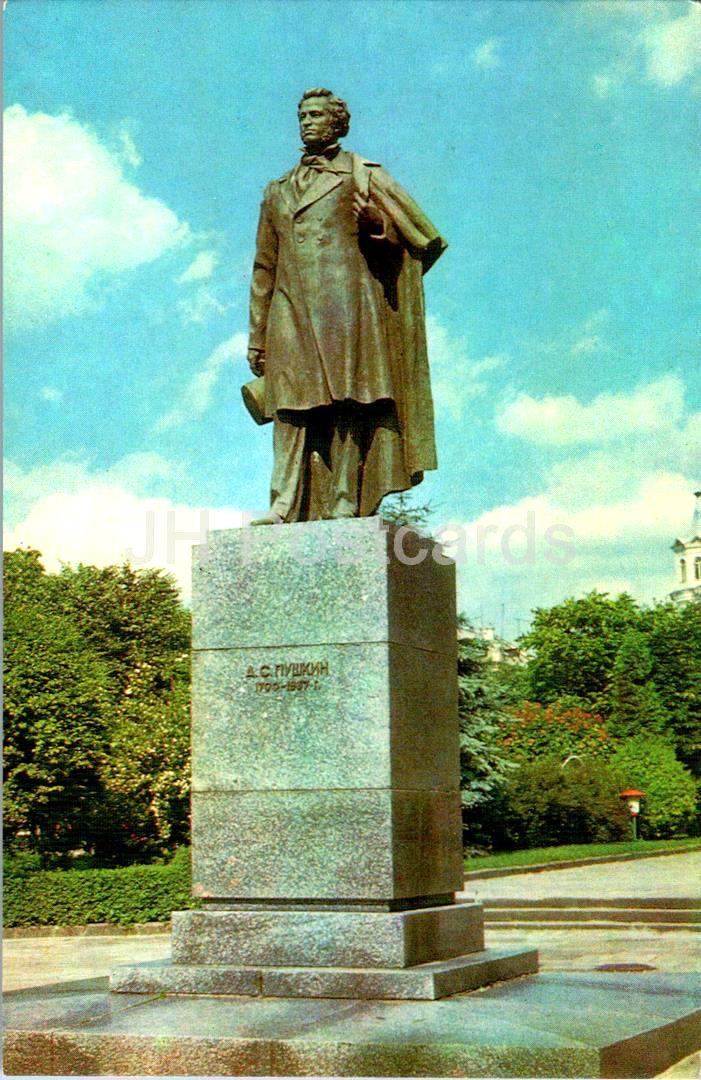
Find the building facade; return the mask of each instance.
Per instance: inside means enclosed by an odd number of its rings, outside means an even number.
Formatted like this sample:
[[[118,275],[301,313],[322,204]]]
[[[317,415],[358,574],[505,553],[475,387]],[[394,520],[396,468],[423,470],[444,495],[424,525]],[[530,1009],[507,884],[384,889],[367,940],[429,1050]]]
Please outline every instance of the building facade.
[[[677,538],[671,547],[675,554],[677,587],[670,593],[670,598],[676,603],[685,603],[695,599],[701,603],[701,491],[695,491],[696,502],[692,522],[690,535],[688,539]]]

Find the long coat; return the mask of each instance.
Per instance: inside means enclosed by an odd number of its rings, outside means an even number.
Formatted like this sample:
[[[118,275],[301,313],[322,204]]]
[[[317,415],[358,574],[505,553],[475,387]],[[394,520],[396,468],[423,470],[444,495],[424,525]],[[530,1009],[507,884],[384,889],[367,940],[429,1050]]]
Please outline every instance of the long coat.
[[[399,431],[374,486],[379,496],[417,484],[424,470],[436,468],[433,414],[426,348],[422,275],[445,249],[445,242],[409,195],[377,164],[342,150],[297,198],[293,170],[267,185],[261,208],[251,293],[250,346],[266,350],[266,411],[272,416],[280,409],[307,410],[336,402],[351,401],[363,404],[386,400],[395,402]],[[360,229],[351,209],[354,191],[359,191],[379,209],[385,223],[384,235],[379,240]]]

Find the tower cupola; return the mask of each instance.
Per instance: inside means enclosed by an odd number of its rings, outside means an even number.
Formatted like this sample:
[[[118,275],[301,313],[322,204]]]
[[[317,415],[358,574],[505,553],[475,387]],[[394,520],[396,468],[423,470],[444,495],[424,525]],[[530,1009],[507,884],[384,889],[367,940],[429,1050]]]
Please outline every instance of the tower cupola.
[[[701,601],[701,490],[694,491],[695,505],[691,525],[691,530],[688,539],[677,538],[671,546],[675,554],[677,587],[670,593],[670,598],[676,603],[685,603],[691,600]]]

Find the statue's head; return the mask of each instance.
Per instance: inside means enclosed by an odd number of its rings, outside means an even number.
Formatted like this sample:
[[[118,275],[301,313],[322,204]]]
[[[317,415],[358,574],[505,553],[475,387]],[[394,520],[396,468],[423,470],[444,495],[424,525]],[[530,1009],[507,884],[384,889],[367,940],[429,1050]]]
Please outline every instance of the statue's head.
[[[298,116],[302,140],[307,147],[326,146],[345,136],[349,130],[350,120],[350,113],[345,102],[333,94],[330,90],[323,88],[313,88],[305,91],[298,105]]]

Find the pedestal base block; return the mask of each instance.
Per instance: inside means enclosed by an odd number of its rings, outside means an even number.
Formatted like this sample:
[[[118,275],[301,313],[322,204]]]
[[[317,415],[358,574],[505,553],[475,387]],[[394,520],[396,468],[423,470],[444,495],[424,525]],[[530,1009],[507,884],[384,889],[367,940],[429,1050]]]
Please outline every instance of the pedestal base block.
[[[175,964],[278,967],[405,968],[418,964],[449,959],[484,949],[483,910],[480,904],[462,903],[393,912],[342,911],[218,910],[181,911],[173,914],[172,957]]]
[[[157,961],[114,969],[109,988],[117,993],[237,995],[290,998],[326,998],[432,1000],[475,989],[500,981],[536,972],[538,968],[538,951],[482,950],[465,956],[401,969],[355,968],[261,968],[212,965],[175,964],[165,961]]]

